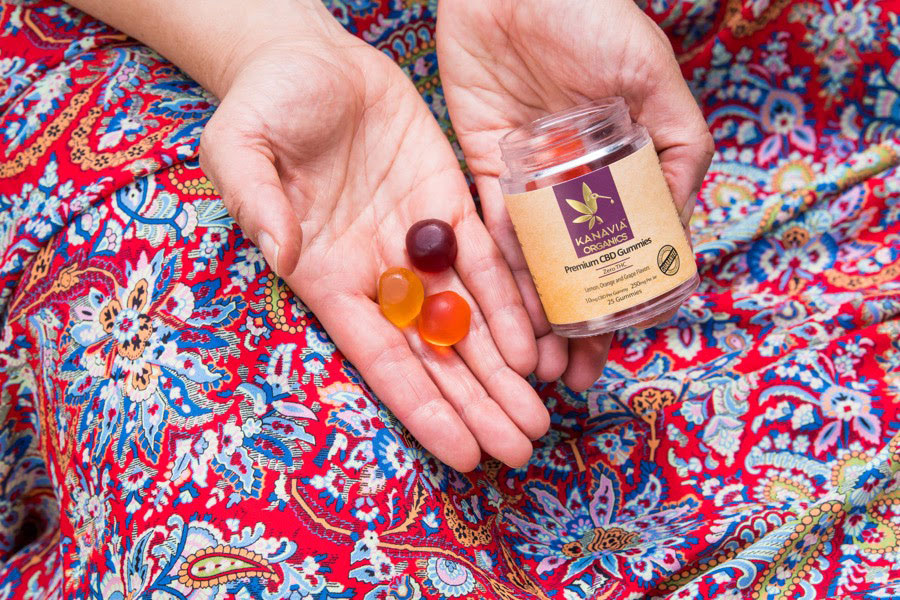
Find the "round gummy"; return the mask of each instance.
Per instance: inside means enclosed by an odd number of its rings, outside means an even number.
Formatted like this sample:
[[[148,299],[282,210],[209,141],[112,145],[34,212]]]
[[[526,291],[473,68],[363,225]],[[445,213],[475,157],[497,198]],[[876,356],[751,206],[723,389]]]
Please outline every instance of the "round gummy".
[[[415,223],[408,231],[406,237],[406,246],[408,254],[413,265],[420,270],[428,272],[439,272],[452,266],[457,256],[457,243],[455,234],[452,227],[446,222],[436,219],[427,219]]]
[[[424,299],[424,288],[420,279],[410,270],[400,267],[391,267],[380,276],[378,284],[378,302],[384,315],[396,326],[403,327],[410,323],[419,315]]]
[[[418,329],[421,337],[429,343],[440,346],[449,346],[457,343],[465,337],[469,330],[471,318],[471,310],[466,300],[453,291],[444,291],[425,298],[418,319]]]

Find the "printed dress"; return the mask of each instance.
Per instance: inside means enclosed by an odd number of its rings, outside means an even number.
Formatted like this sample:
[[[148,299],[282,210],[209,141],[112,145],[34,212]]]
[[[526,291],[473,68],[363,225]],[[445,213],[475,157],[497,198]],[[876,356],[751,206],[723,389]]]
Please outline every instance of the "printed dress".
[[[151,50],[56,0],[0,0],[0,599],[490,599],[799,598],[868,599],[900,597],[900,199],[898,127],[900,123],[900,3],[886,0],[644,0],[643,6],[667,33],[711,127],[718,149],[692,224],[704,283],[670,323],[653,330],[619,332],[602,381],[580,396],[558,383],[535,383],[554,420],[526,468],[510,469],[490,460],[468,475],[452,471],[427,454],[369,391],[314,317],[266,267],[261,254],[237,229],[196,161],[199,136],[216,100]],[[453,141],[434,56],[434,0],[331,0],[332,13],[349,29],[403,66]]]

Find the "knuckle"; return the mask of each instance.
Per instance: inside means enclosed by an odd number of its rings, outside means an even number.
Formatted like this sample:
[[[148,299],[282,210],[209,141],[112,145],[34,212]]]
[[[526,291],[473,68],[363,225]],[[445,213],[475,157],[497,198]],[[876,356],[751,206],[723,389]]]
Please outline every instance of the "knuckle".
[[[707,130],[702,137],[702,141],[700,143],[700,157],[699,157],[703,170],[704,175],[709,167],[715,155],[716,149],[715,144],[712,137]]]
[[[470,274],[474,277],[489,277],[497,271],[499,257],[492,252],[488,253],[485,253],[474,260],[468,268]]]
[[[214,150],[217,146],[216,141],[220,135],[218,123],[214,115],[204,128],[201,134],[199,147],[201,154],[208,154]]]
[[[519,310],[521,305],[513,298],[511,293],[500,292],[498,289],[497,298],[483,310],[484,314],[483,322],[486,327],[488,322],[495,323],[503,317],[508,317],[511,322],[517,319]],[[475,320],[473,314],[473,322],[479,322]]]
[[[516,281],[524,284],[533,283],[532,277],[530,271],[527,267],[527,265],[518,265],[512,268],[512,273]]]
[[[476,423],[488,416],[492,409],[494,404],[493,400],[483,394],[476,393],[468,395],[468,399],[460,404],[458,412],[465,423]]]
[[[422,428],[428,428],[434,431],[448,431],[447,425],[451,418],[446,404],[441,398],[435,397],[431,397],[426,399],[414,407],[404,416],[397,415],[400,420],[406,425],[417,429]],[[431,427],[427,427],[430,423]]]
[[[487,319],[492,319],[505,313],[513,311],[517,305],[516,298],[511,287],[516,280],[509,281],[509,277],[504,272],[504,263],[496,251],[483,255],[476,259],[468,268],[468,274],[473,283],[472,288],[489,291],[489,296],[481,309]]]
[[[515,233],[510,217],[504,208],[502,213],[496,214],[492,211],[486,211],[484,223],[486,228],[495,240],[499,236],[507,236]]]
[[[489,390],[504,390],[503,381],[511,375],[516,376],[515,372],[504,365],[489,370],[485,378],[484,383],[485,387]]]
[[[234,220],[246,231],[246,225],[243,218],[244,214],[245,202],[241,196],[229,193],[223,193],[223,202]]]
[[[713,138],[707,128],[705,132],[703,144],[703,148],[704,154],[708,159],[711,159],[715,153],[716,147]]]
[[[699,145],[707,152],[712,152],[715,148],[715,144],[707,123],[698,104],[697,109],[697,115],[695,120],[695,134],[699,139]]]

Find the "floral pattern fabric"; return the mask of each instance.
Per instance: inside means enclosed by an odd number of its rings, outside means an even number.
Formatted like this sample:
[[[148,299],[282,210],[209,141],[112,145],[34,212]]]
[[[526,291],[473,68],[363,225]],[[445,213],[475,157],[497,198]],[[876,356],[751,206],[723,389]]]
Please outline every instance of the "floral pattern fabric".
[[[0,598],[266,600],[493,598],[583,599],[702,598],[900,598],[900,253],[900,144],[900,23],[893,0],[645,0],[642,5],[667,33],[717,142],[717,153],[698,202],[693,231],[704,283],[670,323],[653,330],[619,332],[602,381],[582,395],[557,384],[535,383],[554,420],[527,467],[511,470],[490,459],[469,475],[452,471],[425,452],[371,393],[307,308],[267,268],[260,252],[241,234],[196,162],[198,138],[216,100],[152,51],[56,0],[0,0]],[[347,29],[387,53],[405,69],[453,141],[434,56],[434,0],[329,0],[330,9]]]

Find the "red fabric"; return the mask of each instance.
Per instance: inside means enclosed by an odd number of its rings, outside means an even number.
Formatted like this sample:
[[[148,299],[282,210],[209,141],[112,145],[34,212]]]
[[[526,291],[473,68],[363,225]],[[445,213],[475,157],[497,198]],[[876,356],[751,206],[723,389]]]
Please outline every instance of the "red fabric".
[[[646,9],[668,33],[717,140],[718,153],[698,201],[694,230],[704,283],[671,323],[654,330],[619,332],[603,381],[576,396],[559,383],[536,384],[554,419],[527,468],[511,470],[489,460],[472,474],[458,474],[428,456],[370,393],[306,308],[275,278],[229,217],[195,161],[199,133],[214,108],[212,98],[149,50],[55,0],[23,3],[0,3],[0,296],[5,322],[0,341],[0,598],[568,598],[888,598],[898,596],[897,402],[900,398],[900,213],[894,132],[900,114],[895,2],[652,1]],[[329,2],[347,28],[387,52],[409,72],[443,125],[448,128],[434,57],[429,3]]]

